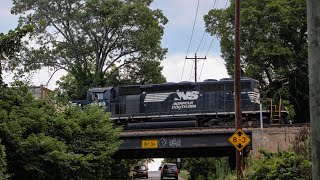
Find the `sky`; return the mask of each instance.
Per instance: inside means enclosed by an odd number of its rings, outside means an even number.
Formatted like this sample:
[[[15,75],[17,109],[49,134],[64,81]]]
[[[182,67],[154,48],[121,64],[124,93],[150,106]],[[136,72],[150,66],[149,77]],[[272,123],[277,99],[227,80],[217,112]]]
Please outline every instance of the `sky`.
[[[162,41],[162,46],[168,49],[166,57],[162,62],[163,69],[162,73],[166,78],[168,82],[194,81],[194,74],[193,67],[194,61],[190,59],[185,60],[185,56],[193,59],[197,50],[197,57],[203,57],[206,55],[207,60],[198,60],[198,81],[202,81],[205,79],[219,79],[228,77],[224,61],[221,57],[219,42],[219,40],[206,33],[204,36],[205,28],[203,17],[214,7],[217,8],[224,8],[228,0],[200,0],[198,10],[196,21],[194,28],[192,39],[191,38],[193,26],[196,14],[198,0],[155,0],[151,5],[151,9],[160,9],[168,19],[170,21],[165,25],[164,34]],[[7,33],[10,29],[14,29],[17,25],[18,17],[11,14],[12,0],[0,0],[0,32]],[[52,69],[48,68],[44,68],[33,73],[32,83],[37,86],[41,84],[46,84],[53,73]],[[49,90],[57,87],[55,83],[61,76],[66,74],[66,72],[60,71],[54,74],[48,85]],[[12,74],[5,73],[4,78],[8,84],[12,79]],[[200,44],[202,37],[204,37],[201,44]],[[190,47],[188,46],[190,42]],[[211,41],[212,43],[210,48]]]

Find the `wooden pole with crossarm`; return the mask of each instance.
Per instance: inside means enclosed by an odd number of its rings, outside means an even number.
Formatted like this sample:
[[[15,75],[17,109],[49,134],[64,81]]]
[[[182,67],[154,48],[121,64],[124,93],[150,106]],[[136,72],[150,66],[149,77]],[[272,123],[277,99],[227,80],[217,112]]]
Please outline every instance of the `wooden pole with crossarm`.
[[[196,83],[197,81],[197,61],[201,59],[206,59],[206,57],[202,58],[196,56],[198,55],[196,53],[194,58],[191,58],[185,57],[185,59],[191,59],[195,61],[194,70],[194,74],[195,72],[194,77]]]

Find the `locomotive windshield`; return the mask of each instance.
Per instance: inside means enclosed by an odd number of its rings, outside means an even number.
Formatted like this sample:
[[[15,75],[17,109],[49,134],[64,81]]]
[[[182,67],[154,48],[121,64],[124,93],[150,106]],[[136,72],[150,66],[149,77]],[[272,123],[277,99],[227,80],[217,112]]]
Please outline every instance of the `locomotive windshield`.
[[[99,93],[101,92],[97,93],[93,93],[92,96],[92,100],[100,100],[105,99],[103,97],[103,93]]]

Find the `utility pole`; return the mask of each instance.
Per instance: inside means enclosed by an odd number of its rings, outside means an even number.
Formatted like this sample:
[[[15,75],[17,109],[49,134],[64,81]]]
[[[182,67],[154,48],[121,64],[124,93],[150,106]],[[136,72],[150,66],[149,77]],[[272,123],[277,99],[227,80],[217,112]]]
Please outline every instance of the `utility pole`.
[[[235,118],[236,130],[241,129],[242,129],[242,125],[241,98],[241,86],[240,79],[241,75],[240,62],[240,0],[235,0],[235,36],[234,47],[235,51],[234,58],[234,85],[235,99],[234,103],[235,107]],[[243,164],[243,151],[236,151],[236,162],[237,178],[238,180],[242,178]]]
[[[197,82],[197,61],[201,59],[206,59],[206,57],[202,58],[197,57],[196,53],[195,52],[195,57],[194,58],[190,58],[186,57],[185,59],[191,59],[195,61],[195,67],[194,65],[195,69],[195,74],[194,77],[195,75],[194,79],[195,77],[195,82]]]
[[[320,94],[319,96],[320,88],[320,10],[320,4],[319,0],[307,0],[307,15],[308,37],[308,57],[309,79],[309,94],[310,108],[311,138],[312,144],[311,142],[312,152],[312,180],[320,180]]]

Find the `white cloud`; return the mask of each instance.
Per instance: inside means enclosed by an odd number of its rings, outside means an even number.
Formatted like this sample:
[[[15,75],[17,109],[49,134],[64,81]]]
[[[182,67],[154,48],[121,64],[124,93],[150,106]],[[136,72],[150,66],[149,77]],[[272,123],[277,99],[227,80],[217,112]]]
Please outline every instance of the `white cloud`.
[[[206,60],[200,60],[198,63],[198,80],[201,70],[202,69],[202,72],[200,77],[200,81],[204,80],[205,79],[218,79],[229,77],[227,73],[227,71],[225,67],[224,60],[219,56],[221,55],[209,55]],[[164,76],[166,77],[168,82],[180,82],[184,63],[185,59],[185,54],[175,54],[171,55],[168,55],[166,59],[163,60],[161,64],[164,67],[163,72]],[[182,81],[194,81],[194,71],[191,70],[194,61],[189,59],[190,60],[186,60],[183,76]],[[204,63],[203,70],[202,67],[203,62]]]
[[[68,73],[62,70],[58,71],[55,73],[54,74],[54,70],[49,68],[43,68],[40,70],[38,70],[34,72],[31,76],[31,83],[30,85],[38,86],[41,85],[46,85],[47,83],[49,81],[48,86],[47,87],[52,90],[54,90],[56,87],[57,89],[56,81],[60,79],[62,76],[67,74]],[[4,82],[9,84],[9,83],[13,82],[13,80],[14,74],[5,72],[3,75]],[[53,75],[51,79],[50,78],[51,76],[52,75]]]

